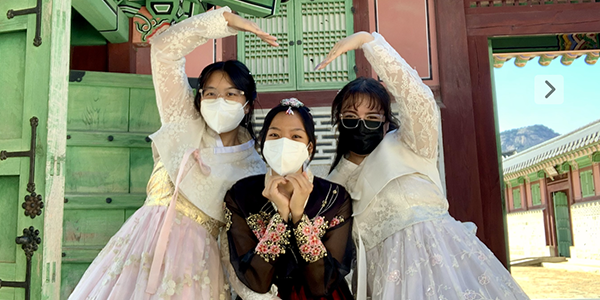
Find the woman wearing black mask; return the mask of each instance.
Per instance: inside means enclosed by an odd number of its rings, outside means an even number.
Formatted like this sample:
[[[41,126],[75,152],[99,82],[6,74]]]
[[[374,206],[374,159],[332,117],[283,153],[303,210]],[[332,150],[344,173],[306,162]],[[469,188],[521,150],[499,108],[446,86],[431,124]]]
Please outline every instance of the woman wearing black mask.
[[[359,78],[346,85],[335,98],[332,107],[333,122],[339,130],[337,153],[328,179],[345,186],[353,198],[354,234],[358,247],[358,258],[356,299],[389,299],[529,299],[489,249],[466,227],[448,214],[448,203],[444,195],[437,166],[439,113],[431,91],[421,80],[419,76],[378,33],[359,32],[338,42],[317,69],[322,69],[335,58],[348,51],[363,48],[366,57],[396,100],[399,108],[399,127],[391,114],[390,98],[385,87],[373,79]]]

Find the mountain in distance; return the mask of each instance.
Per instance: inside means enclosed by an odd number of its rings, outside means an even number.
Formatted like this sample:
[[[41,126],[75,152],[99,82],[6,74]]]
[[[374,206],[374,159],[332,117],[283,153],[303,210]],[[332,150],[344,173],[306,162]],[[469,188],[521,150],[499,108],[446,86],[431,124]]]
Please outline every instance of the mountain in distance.
[[[521,128],[504,131],[500,133],[502,153],[505,153],[509,155],[521,152],[531,147],[560,135],[546,126],[538,124]]]

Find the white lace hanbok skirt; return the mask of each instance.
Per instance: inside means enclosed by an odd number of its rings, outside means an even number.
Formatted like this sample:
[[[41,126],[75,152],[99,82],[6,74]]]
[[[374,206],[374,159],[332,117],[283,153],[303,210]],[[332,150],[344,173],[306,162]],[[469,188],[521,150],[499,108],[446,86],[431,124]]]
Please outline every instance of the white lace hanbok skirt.
[[[116,300],[143,299],[176,299],[187,300],[212,299],[216,300],[229,299],[230,295],[224,278],[219,256],[218,244],[215,238],[198,222],[178,212],[171,230],[162,267],[160,271],[158,291],[154,294],[146,293],[150,268],[159,235],[168,207],[161,205],[144,205],[130,217],[120,230],[115,234],[89,267],[69,298],[73,300],[91,299],[95,300],[112,299]]]
[[[367,292],[371,299],[402,299],[407,300],[436,299],[492,300],[529,299],[505,268],[489,249],[468,229],[449,215],[442,216],[442,218],[418,223],[398,231],[373,248],[367,251]]]

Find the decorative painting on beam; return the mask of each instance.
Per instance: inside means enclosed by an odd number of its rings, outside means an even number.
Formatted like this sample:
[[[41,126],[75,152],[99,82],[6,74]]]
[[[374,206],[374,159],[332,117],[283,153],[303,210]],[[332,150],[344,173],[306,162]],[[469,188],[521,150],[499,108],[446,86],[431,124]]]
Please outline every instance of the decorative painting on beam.
[[[117,3],[125,14],[134,20],[134,24],[137,34],[134,33],[134,39],[132,42],[138,44],[145,44],[152,35],[167,29],[171,25],[186,19],[192,16],[203,12],[210,7],[208,4],[202,4],[197,0],[172,0],[168,1],[142,0],[123,0]]]

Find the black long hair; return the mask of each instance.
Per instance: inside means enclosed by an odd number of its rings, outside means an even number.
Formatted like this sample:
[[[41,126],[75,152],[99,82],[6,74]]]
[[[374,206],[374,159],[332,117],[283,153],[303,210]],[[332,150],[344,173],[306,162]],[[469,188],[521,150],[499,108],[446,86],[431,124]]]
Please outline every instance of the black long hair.
[[[391,98],[386,88],[378,81],[372,78],[359,77],[343,87],[336,96],[332,104],[332,126],[340,126],[342,108],[350,106],[355,108],[363,102],[361,101],[368,101],[369,109],[381,109],[385,118],[385,122],[389,122],[389,131],[398,128],[398,122],[392,113],[391,104]],[[337,146],[334,160],[329,172],[333,171],[343,156],[349,153],[349,141],[341,140],[339,135],[337,135]]]
[[[252,75],[248,68],[242,63],[236,60],[229,60],[227,61],[217,62],[209,65],[202,70],[198,81],[198,85],[196,89],[196,95],[194,101],[194,105],[198,112],[200,112],[201,98],[200,90],[203,89],[205,84],[213,73],[219,71],[226,73],[229,77],[235,88],[242,90],[248,102],[247,106],[249,110],[240,124],[243,127],[247,129],[252,139],[256,140],[256,136],[253,129],[252,122],[255,102],[257,95],[256,88],[256,84]]]
[[[292,111],[296,114],[299,114],[301,118],[310,143],[312,143],[313,147],[313,151],[310,155],[310,161],[312,161],[315,155],[316,151],[316,146],[315,125],[312,114],[310,113],[310,109],[304,106],[298,108],[292,107]],[[268,130],[274,118],[278,113],[287,111],[290,107],[279,104],[279,105],[271,109],[267,114],[265,118],[263,126],[259,134],[258,142],[257,146],[259,149],[261,154],[264,160],[263,150],[267,135]]]

